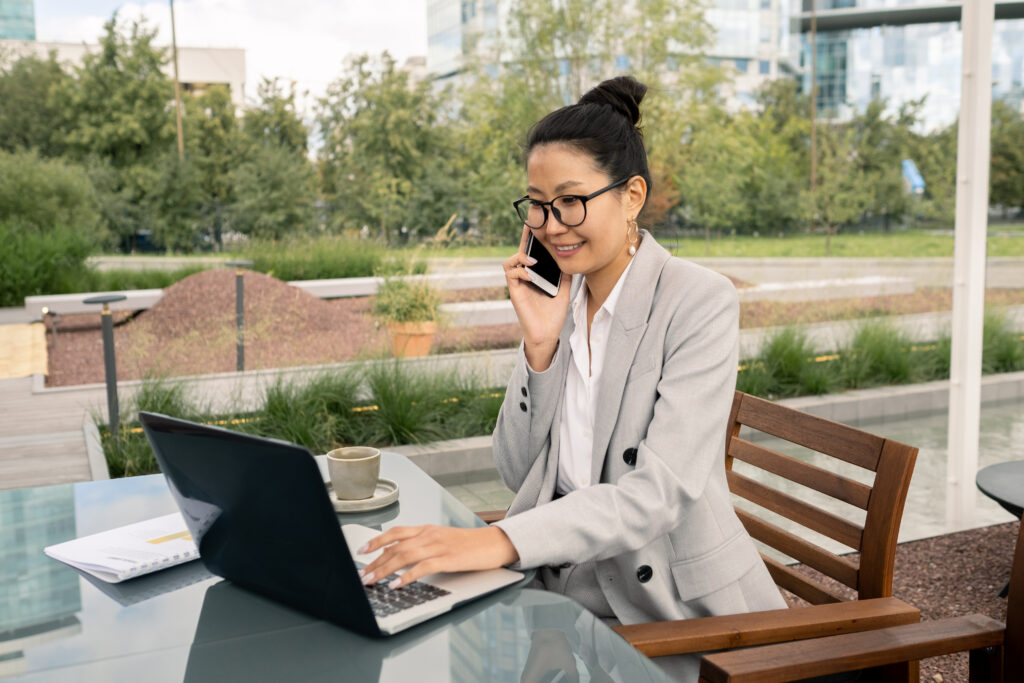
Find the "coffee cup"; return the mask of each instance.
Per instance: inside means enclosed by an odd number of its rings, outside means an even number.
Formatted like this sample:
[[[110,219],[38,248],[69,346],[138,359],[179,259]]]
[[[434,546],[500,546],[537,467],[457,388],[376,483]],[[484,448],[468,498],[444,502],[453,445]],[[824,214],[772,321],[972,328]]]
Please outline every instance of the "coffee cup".
[[[373,496],[378,483],[380,467],[380,450],[372,447],[355,446],[335,449],[327,453],[328,470],[334,492],[339,500],[362,500]]]

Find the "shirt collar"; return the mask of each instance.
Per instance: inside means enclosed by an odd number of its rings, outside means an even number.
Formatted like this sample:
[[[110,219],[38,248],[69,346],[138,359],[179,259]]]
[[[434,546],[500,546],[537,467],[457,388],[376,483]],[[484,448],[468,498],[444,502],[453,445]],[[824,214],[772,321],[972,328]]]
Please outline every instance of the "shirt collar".
[[[599,311],[604,310],[609,318],[613,317],[624,282],[636,257],[630,259],[626,267]],[[577,292],[572,304],[573,319],[576,327],[585,326],[586,314],[586,305],[588,294],[585,280]]]

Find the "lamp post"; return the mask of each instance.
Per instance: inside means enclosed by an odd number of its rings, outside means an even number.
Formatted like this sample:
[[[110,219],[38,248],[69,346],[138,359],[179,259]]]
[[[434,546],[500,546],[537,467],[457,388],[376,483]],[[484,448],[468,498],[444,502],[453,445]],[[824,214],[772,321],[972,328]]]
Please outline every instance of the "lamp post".
[[[237,330],[236,343],[236,369],[239,373],[244,370],[244,285],[243,281],[244,269],[252,266],[254,262],[247,260],[239,260],[235,261],[228,261],[226,265],[236,268],[236,326]]]
[[[127,298],[124,294],[107,294],[87,298],[82,302],[89,305],[102,304],[101,320],[102,324],[102,336],[108,409],[108,421],[111,438],[116,439],[119,432],[119,407],[118,403],[116,369],[112,315],[109,307],[110,303],[121,301]]]

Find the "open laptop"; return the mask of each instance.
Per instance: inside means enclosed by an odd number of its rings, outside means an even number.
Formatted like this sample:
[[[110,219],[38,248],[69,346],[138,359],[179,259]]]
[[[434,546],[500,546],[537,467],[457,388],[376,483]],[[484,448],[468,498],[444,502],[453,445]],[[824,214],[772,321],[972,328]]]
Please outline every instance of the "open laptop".
[[[312,452],[288,442],[253,436],[157,414],[140,411],[139,418],[157,460],[198,547],[202,563],[213,573],[252,591],[364,635],[394,634],[524,578],[522,573],[504,569],[431,575],[395,591],[386,587],[392,576],[364,588],[356,571],[374,556],[356,556],[356,550],[379,531],[355,525],[340,526]]]

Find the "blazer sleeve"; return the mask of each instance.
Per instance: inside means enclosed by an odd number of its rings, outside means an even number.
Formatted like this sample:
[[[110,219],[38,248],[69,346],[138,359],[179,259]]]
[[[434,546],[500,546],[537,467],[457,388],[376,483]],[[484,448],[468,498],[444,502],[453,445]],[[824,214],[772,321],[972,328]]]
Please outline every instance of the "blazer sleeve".
[[[522,344],[519,349],[517,362],[508,385],[493,434],[493,451],[497,469],[506,486],[518,492],[537,457],[547,448],[557,404],[562,395],[566,364],[566,345],[560,343],[549,367],[543,372],[536,372],[530,369]]]
[[[715,275],[679,286],[686,293],[661,304],[675,306],[665,332],[663,364],[651,420],[644,438],[639,444],[636,468],[613,483],[600,483],[497,522],[519,552],[519,568],[606,559],[641,548],[678,526],[687,507],[702,496],[713,468],[722,464],[726,425],[736,382],[739,304],[734,287],[723,277]]]

